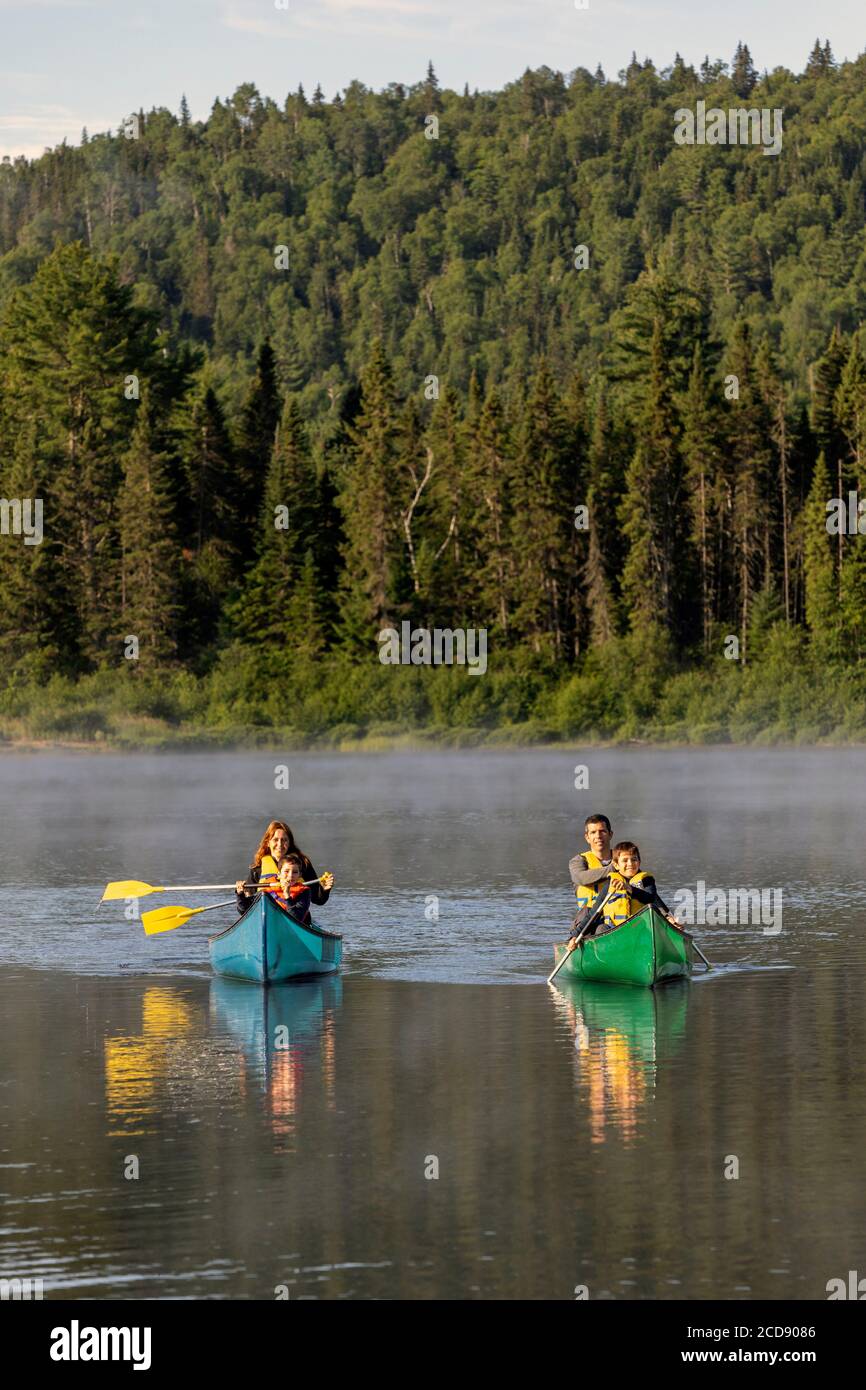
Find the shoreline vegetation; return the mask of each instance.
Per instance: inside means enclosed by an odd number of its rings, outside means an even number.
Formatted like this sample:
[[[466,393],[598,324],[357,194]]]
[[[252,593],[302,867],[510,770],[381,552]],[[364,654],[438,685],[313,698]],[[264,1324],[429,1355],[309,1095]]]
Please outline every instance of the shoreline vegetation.
[[[720,658],[709,667],[675,671],[657,646],[653,661],[631,659],[630,649],[644,645],[629,637],[590,654],[577,674],[510,667],[473,680],[464,669],[394,668],[336,660],[266,674],[242,659],[200,678],[183,671],[155,673],[105,669],[77,679],[55,676],[45,683],[10,684],[0,692],[0,751],[61,747],[93,751],[152,751],[321,748],[339,751],[381,751],[420,747],[645,746],[848,746],[866,743],[866,673],[859,667],[821,664],[810,655],[807,641],[787,631],[776,635],[777,652],[749,667]]]

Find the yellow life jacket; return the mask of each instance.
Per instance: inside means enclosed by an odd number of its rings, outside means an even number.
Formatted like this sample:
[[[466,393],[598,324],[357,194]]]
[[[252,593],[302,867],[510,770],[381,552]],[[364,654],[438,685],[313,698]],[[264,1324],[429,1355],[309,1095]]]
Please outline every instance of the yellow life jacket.
[[[579,909],[589,906],[595,899],[599,890],[599,884],[594,885],[576,885],[575,892]],[[594,852],[587,850],[582,854],[588,869],[597,869],[603,867],[602,861]]]
[[[276,862],[271,855],[267,854],[261,859],[259,884],[273,884],[277,887],[268,889],[268,895],[281,906],[286,907],[287,903],[279,888],[279,870]]]
[[[631,884],[640,885],[646,878],[651,877],[648,871],[640,870],[629,881],[615,871],[611,875],[611,893],[603,908],[604,921],[607,927],[619,926],[641,909],[645,905],[635,898],[630,897],[628,889]]]

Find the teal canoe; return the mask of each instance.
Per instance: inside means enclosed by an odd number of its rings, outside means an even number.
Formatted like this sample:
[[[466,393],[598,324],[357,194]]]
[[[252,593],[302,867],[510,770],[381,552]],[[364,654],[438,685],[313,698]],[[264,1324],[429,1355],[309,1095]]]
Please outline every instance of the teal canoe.
[[[652,987],[669,980],[691,976],[693,961],[689,935],[672,927],[652,906],[647,906],[624,923],[610,931],[583,939],[571,954],[557,978],[565,976],[591,981]],[[567,947],[563,944],[554,947],[555,959],[558,965]]]
[[[315,924],[306,927],[273,902],[267,894],[260,892],[256,901],[240,919],[222,932],[208,938],[212,966],[216,974],[267,985],[333,972],[339,969],[342,958],[342,937]]]

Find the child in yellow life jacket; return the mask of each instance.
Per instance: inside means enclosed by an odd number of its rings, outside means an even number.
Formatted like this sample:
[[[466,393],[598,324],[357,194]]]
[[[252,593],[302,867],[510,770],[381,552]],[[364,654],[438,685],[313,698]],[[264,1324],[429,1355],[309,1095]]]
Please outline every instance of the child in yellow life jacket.
[[[648,872],[641,870],[640,851],[635,843],[623,841],[612,847],[612,870],[609,880],[609,893],[603,907],[604,931],[618,927],[648,904],[652,904],[672,925],[679,926],[677,919],[671,914],[659,895],[654,877]]]

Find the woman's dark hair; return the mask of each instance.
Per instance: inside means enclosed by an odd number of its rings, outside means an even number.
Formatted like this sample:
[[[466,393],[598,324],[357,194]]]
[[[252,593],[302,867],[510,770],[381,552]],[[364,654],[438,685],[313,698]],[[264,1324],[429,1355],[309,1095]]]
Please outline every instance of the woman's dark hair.
[[[602,814],[593,814],[587,817],[584,826],[584,832],[591,824],[600,823],[604,825],[609,835],[612,829],[610,821],[606,815]]]

